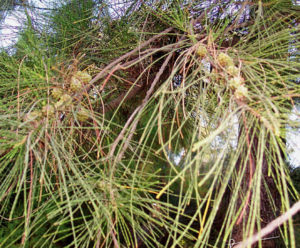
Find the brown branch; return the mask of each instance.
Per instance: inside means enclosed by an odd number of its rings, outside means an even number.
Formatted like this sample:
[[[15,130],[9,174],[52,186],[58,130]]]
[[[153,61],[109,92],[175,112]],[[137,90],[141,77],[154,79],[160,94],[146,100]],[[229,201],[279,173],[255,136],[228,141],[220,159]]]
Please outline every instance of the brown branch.
[[[171,52],[165,60],[155,77],[151,85],[151,86],[147,92],[145,97],[141,105],[135,109],[135,110],[126,123],[124,127],[119,135],[113,145],[113,149],[111,150],[110,155],[112,156],[117,145],[120,140],[124,137],[124,133],[136,114],[142,109],[144,108],[153,92],[156,85],[159,81],[168,64],[172,57],[174,53],[175,52]],[[123,147],[121,151],[118,155],[115,161],[114,165],[121,160],[131,140],[136,129],[137,125],[139,121],[139,118],[136,118],[133,123],[132,127]],[[180,45],[183,38],[183,36],[176,45],[175,48],[176,48]]]
[[[114,142],[110,151],[108,158],[112,157],[117,146],[120,141],[120,140],[124,138],[124,134],[136,115],[146,104],[150,96],[153,91],[155,86],[159,80],[173,54],[174,53],[170,53],[164,62],[156,76],[150,88],[147,92],[146,96],[143,101],[141,105],[136,108],[127,121],[122,130],[115,141]],[[127,148],[135,130],[138,122],[138,119],[136,119],[131,129],[131,132],[128,137],[122,150],[116,159],[115,163],[119,161],[122,157],[124,153]],[[135,91],[131,91],[131,97],[135,96]],[[118,102],[122,99],[120,98],[119,100],[114,103],[115,104],[120,103]]]
[[[147,92],[146,96],[143,101],[141,105],[136,109],[135,114],[139,112],[139,110],[143,109],[147,103],[150,97],[153,92],[155,87],[166,68],[169,62],[173,55],[173,53],[170,53],[164,62],[151,85],[150,89]],[[129,134],[121,151],[118,155],[115,162],[117,162],[116,163],[120,161],[130,142],[136,129],[139,119],[140,118],[136,118],[133,123],[132,127]]]
[[[175,45],[171,44],[163,48],[153,49],[149,49],[145,51],[141,52],[140,50],[150,44],[157,39],[173,30],[173,28],[168,28],[153,37],[140,45],[136,48],[122,56],[108,65],[100,72],[86,85],[82,91],[75,93],[73,97],[78,97],[79,101],[81,100],[83,92],[88,92],[94,83],[108,75],[109,75],[107,79],[103,84],[100,91],[105,87],[105,85],[112,74],[116,71],[120,69],[127,69],[125,68],[133,65],[138,62],[142,58],[136,58],[132,60],[121,65],[120,62],[130,57],[138,52],[146,55],[143,56],[146,57],[151,53],[155,53],[159,51],[167,51]],[[108,103],[104,106],[102,106],[104,114],[106,110],[113,110],[118,107],[121,102],[129,100],[135,96],[141,89],[141,85],[138,85],[133,88],[131,92],[122,94],[120,96]],[[176,43],[175,46],[179,46]],[[148,54],[145,54],[148,50]]]
[[[135,86],[128,92],[126,92],[118,96],[118,97],[106,104],[105,104],[104,108],[104,112],[109,111],[111,111],[117,108],[122,102],[127,101],[131,99],[137,95],[143,88],[144,87],[139,86]]]
[[[87,86],[88,87],[87,89],[94,83],[100,79],[104,77],[108,74],[110,69],[114,67],[114,66],[118,64],[125,59],[135,54],[141,50],[141,49],[150,44],[154,41],[167,33],[171,32],[173,29],[174,28],[169,28],[154,36],[150,39],[140,45],[136,48],[122,56],[113,62],[108,65],[100,72],[96,75],[96,77],[91,80]]]
[[[143,82],[140,84],[136,84],[131,88],[129,92],[124,92],[126,93],[121,94],[116,98],[111,101],[104,106],[104,113],[107,111],[111,111],[117,108],[121,103],[129,100],[136,96],[139,92],[143,90],[146,83],[147,82]],[[152,49],[148,49],[140,54],[144,54],[143,57],[134,59],[123,64],[122,65],[118,64],[119,68],[123,68],[123,69],[131,66],[149,56],[149,54],[154,53],[161,51],[173,51],[171,50],[177,47],[181,44],[182,40],[180,40],[175,44],[171,44],[162,48]],[[104,88],[102,87],[101,87],[100,91]],[[116,71],[115,69],[112,70]],[[143,74],[144,72],[140,73]]]

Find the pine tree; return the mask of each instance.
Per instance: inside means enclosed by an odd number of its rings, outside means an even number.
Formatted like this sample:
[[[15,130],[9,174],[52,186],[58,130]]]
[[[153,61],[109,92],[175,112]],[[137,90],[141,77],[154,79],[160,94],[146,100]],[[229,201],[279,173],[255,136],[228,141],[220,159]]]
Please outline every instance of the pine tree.
[[[290,178],[287,164],[286,127],[300,128],[298,123],[288,118],[292,108],[299,102],[299,8],[292,0],[258,1],[118,1],[72,0],[50,3],[48,8],[42,9],[29,3],[23,3],[25,23],[12,50],[0,53],[0,208],[1,218],[0,247],[114,247],[225,247],[239,243],[261,230],[275,218],[289,210],[292,203],[299,200],[299,195]],[[257,247],[296,247],[292,218],[259,240]]]

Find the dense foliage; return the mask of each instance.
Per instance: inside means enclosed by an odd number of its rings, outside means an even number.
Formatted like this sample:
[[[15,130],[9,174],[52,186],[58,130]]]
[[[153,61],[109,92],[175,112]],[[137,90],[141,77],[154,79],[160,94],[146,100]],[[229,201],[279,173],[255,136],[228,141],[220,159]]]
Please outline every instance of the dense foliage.
[[[7,1],[0,13],[0,22],[14,7],[24,14],[24,25],[20,28],[18,43],[1,50],[0,62],[0,247],[228,247],[233,241],[237,243],[259,231],[279,215],[289,210],[291,204],[299,200],[298,185],[294,188],[287,163],[286,128],[299,128],[299,123],[288,118],[292,109],[299,101],[300,93],[299,76],[299,9],[292,0],[254,1],[182,1],[178,0],[142,1],[61,0],[49,2],[48,7],[42,8],[29,1]],[[292,218],[258,242],[258,247],[296,247]]]

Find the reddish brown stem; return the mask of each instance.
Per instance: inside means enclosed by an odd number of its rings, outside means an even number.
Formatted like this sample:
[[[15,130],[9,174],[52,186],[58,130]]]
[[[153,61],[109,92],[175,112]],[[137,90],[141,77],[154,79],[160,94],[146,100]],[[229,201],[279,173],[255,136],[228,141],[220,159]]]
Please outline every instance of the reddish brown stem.
[[[244,126],[246,134],[246,138],[248,150],[249,160],[249,177],[248,190],[246,202],[238,219],[236,225],[239,225],[242,220],[242,219],[247,208],[250,200],[251,192],[251,186],[253,177],[254,165],[252,156],[251,151],[251,147],[249,133],[246,120],[245,113],[243,110],[242,114]]]

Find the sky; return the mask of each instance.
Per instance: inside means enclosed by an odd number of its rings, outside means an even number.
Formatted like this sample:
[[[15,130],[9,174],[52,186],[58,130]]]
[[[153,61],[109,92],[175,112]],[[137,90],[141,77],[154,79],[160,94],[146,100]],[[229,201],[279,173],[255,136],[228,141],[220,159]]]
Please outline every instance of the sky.
[[[17,41],[18,35],[18,31],[22,24],[22,22],[26,20],[21,12],[15,11],[7,16],[0,30],[0,47],[8,47],[12,45]],[[300,167],[300,129],[298,128],[295,130],[287,126],[287,133],[286,135],[287,139],[287,147],[289,160],[290,164],[294,167]],[[293,108],[292,113],[290,116],[290,119],[297,122],[300,126],[300,105],[298,105]],[[53,2],[55,0],[41,1],[33,0],[36,6],[42,8],[49,7],[49,3]],[[297,3],[300,4],[300,0],[297,0]]]
[[[5,27],[0,30],[0,47],[7,47],[14,44],[17,40],[17,36],[18,28],[20,27],[20,23],[18,21],[17,16],[14,15],[16,14],[13,14],[6,17],[5,21],[2,26],[3,27]]]
[[[287,141],[287,145],[288,153],[290,164],[294,167],[300,167],[300,128],[295,129],[297,130],[287,127],[287,135],[286,133]],[[292,113],[290,116],[290,119],[297,122],[299,127],[300,123],[300,105],[298,105],[293,108]]]
[[[4,22],[0,27],[0,47],[8,47],[16,42],[18,38],[18,32],[20,28],[24,23],[26,21],[26,17],[24,13],[23,12],[16,9],[16,10],[12,11],[6,18]],[[55,2],[55,0],[28,0],[30,6],[32,2],[36,7],[43,8],[49,8],[49,5],[53,2]],[[29,12],[30,14],[30,9]]]

